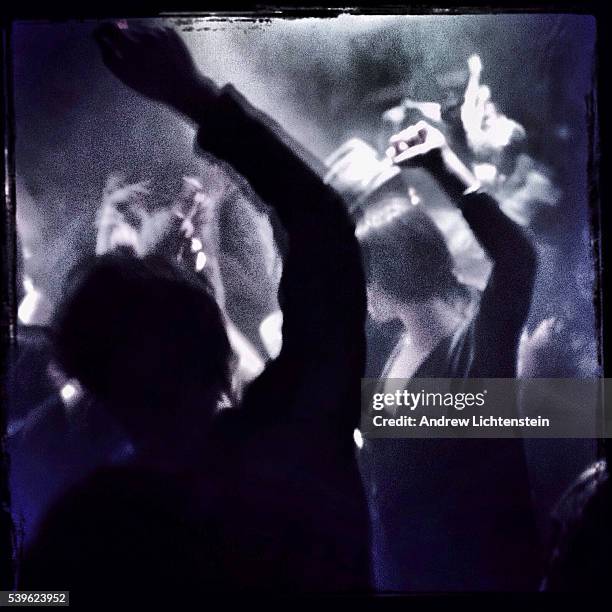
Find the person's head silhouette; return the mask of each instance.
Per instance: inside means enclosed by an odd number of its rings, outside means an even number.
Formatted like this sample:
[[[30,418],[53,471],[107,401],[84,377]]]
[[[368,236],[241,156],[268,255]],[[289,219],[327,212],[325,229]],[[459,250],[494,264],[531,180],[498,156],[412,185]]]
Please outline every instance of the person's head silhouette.
[[[57,359],[67,374],[78,379],[92,394],[100,399],[123,426],[137,450],[163,449],[168,451],[186,449],[205,429],[221,397],[230,390],[232,353],[220,311],[205,280],[161,258],[149,257],[141,259],[118,251],[97,258],[77,268],[70,277],[67,290],[55,320],[54,336]]]
[[[394,318],[402,304],[426,303],[433,298],[450,299],[456,296],[459,285],[453,272],[454,262],[443,235],[429,216],[418,207],[412,206],[406,197],[388,197],[376,202],[368,207],[357,223],[356,234],[361,244],[367,276],[370,314],[377,321],[383,322]]]

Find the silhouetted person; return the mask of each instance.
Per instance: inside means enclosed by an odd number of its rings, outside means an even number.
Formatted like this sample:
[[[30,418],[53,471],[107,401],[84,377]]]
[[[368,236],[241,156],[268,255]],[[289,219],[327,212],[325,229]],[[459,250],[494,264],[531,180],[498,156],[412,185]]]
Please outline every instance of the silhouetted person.
[[[494,199],[479,188],[479,183],[449,147],[442,132],[422,121],[392,137],[389,155],[396,164],[421,167],[429,171],[455,203],[494,265],[484,292],[470,303],[470,293],[453,275],[453,259],[439,230],[425,213],[413,207],[407,198],[387,198],[367,208],[356,229],[367,261],[368,305],[371,317],[377,322],[400,321],[402,330],[382,372],[381,391],[386,380],[418,378],[511,378],[516,377],[517,347],[530,306],[536,263],[535,251],[521,229],[502,212]],[[370,493],[375,520],[374,541],[378,588],[395,591],[520,590],[537,588],[535,527],[522,440],[492,439],[371,439],[364,446],[363,464],[369,472]]]
[[[126,30],[107,25],[97,31],[106,66],[128,86],[179,111],[198,126],[198,143],[204,150],[229,163],[248,180],[261,199],[273,207],[287,233],[289,244],[279,294],[284,316],[282,351],[245,393],[241,407],[213,412],[227,382],[229,358],[226,336],[213,297],[172,265],[107,256],[92,266],[64,307],[57,338],[65,367],[93,392],[103,395],[134,441],[137,464],[116,474],[104,473],[84,484],[53,511],[26,568],[32,589],[53,565],[54,585],[76,588],[80,585],[105,584],[124,537],[142,584],[149,573],[166,590],[181,583],[182,567],[189,585],[196,579],[189,570],[201,562],[200,587],[281,591],[353,591],[369,588],[369,534],[367,508],[355,459],[353,437],[360,413],[360,379],[364,366],[365,288],[357,240],[343,203],[293,151],[280,127],[250,106],[230,85],[220,90],[198,72],[181,38],[171,30]],[[202,539],[205,562],[192,561],[192,544],[186,556],[174,556],[176,544],[170,535],[188,507],[186,533]],[[159,486],[159,499],[142,522],[143,528],[131,530]],[[90,516],[81,517],[80,500],[104,499],[101,512],[90,502]],[[132,481],[144,489],[132,501]],[[152,547],[146,536],[163,541],[159,547]],[[170,556],[176,562],[164,581]],[[131,500],[122,513],[123,498]],[[86,579],[85,565],[93,575]]]
[[[155,596],[150,585],[167,592],[181,588],[193,591],[203,585],[215,582],[210,565],[218,566],[210,549],[212,531],[206,528],[205,490],[201,487],[203,465],[202,451],[219,398],[231,388],[231,351],[219,310],[204,279],[155,256],[142,259],[121,251],[94,258],[74,272],[54,324],[54,351],[63,371],[79,380],[123,428],[135,449],[128,465],[104,468],[70,491],[49,511],[22,567],[21,584],[54,590],[63,585],[82,603],[103,587],[110,598],[119,591],[139,597]]]

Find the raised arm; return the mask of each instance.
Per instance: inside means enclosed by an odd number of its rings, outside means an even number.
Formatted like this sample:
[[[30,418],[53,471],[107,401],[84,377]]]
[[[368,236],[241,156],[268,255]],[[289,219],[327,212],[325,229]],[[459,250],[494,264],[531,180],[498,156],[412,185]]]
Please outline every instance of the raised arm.
[[[512,378],[516,376],[517,347],[530,304],[535,267],[534,250],[520,228],[503,213],[494,199],[480,190],[480,184],[448,146],[443,134],[422,122],[393,138],[389,154],[398,164],[419,163],[433,175],[460,209],[475,235],[493,263],[493,269],[481,299],[477,315],[470,329],[473,339],[468,378]],[[450,457],[444,477],[449,484],[443,492],[453,509],[452,515],[445,524],[450,532],[461,534],[461,541],[466,543],[463,555],[481,568],[479,580],[487,588],[506,590],[534,588],[538,570],[536,561],[537,540],[525,453],[522,439],[483,439],[466,440],[438,440],[446,450],[438,450],[439,457]],[[465,569],[464,580],[470,584],[469,564],[456,572],[458,577]],[[465,496],[466,477],[476,495]]]
[[[351,434],[359,419],[359,384],[365,361],[364,325],[366,312],[366,296],[360,254],[352,223],[339,196],[321,181],[319,174],[306,163],[304,151],[295,152],[295,144],[276,123],[254,108],[231,85],[220,89],[198,72],[182,39],[174,30],[122,30],[109,24],[96,32],[105,63],[124,83],[148,97],[168,105],[197,125],[199,147],[230,164],[247,179],[264,202],[273,207],[288,235],[289,249],[285,262],[279,297],[283,312],[283,347],[279,356],[253,385],[247,396],[246,403],[275,416],[291,411],[294,417],[307,421],[323,418],[333,429],[336,424]]]
[[[429,171],[459,208],[474,234],[492,261],[493,269],[482,297],[478,316],[475,323],[475,339],[474,360],[469,374],[473,377],[488,377],[511,378],[516,376],[517,353],[521,332],[529,311],[536,269],[536,252],[521,228],[505,215],[494,198],[481,190],[479,182],[451,149],[440,131],[424,122],[419,122],[391,138],[388,154],[399,165],[420,165]]]

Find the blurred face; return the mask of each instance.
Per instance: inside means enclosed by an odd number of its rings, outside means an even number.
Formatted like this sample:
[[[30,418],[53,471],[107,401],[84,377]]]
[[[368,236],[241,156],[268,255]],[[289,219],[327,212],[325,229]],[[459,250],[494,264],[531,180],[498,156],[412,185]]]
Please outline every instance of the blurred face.
[[[136,256],[145,256],[164,232],[159,227],[163,217],[162,211],[172,209],[185,219],[184,230],[189,238],[196,233],[202,239],[211,222],[210,211],[211,199],[204,192],[204,188],[197,177],[183,176],[176,184],[147,177],[135,183],[127,183],[125,176],[115,172],[108,178],[104,193],[104,199],[99,209],[97,224],[98,228],[96,254],[101,255],[120,247],[130,249]]]

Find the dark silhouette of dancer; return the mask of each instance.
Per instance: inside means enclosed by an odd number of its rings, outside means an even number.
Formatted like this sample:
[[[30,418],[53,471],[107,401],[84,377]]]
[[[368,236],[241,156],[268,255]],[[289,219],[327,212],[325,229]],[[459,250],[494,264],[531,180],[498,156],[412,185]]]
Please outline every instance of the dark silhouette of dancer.
[[[97,583],[112,588],[152,585],[165,591],[181,585],[198,585],[202,590],[355,591],[369,588],[369,533],[367,509],[354,454],[353,431],[359,420],[360,379],[364,366],[365,286],[354,228],[339,197],[297,156],[281,128],[254,108],[231,86],[220,89],[198,72],[180,35],[170,29],[123,29],[107,24],[96,32],[106,66],[129,87],[176,110],[197,125],[199,147],[232,165],[279,217],[289,241],[279,295],[284,317],[282,351],[245,393],[241,406],[216,412],[217,402],[226,390],[231,361],[226,336],[211,293],[184,271],[152,259],[138,260],[119,254],[104,256],[83,273],[65,303],[59,320],[57,344],[63,366],[93,393],[99,395],[129,432],[136,449],[134,464],[100,473],[73,491],[52,511],[24,566],[24,585],[40,587],[90,588]]]
[[[495,199],[480,189],[477,180],[451,149],[441,131],[421,121],[392,137],[388,154],[396,164],[422,167],[436,179],[459,209],[494,265],[484,292],[467,307],[468,292],[453,275],[453,261],[442,235],[427,215],[404,198],[387,198],[368,206],[357,228],[367,264],[370,315],[378,322],[401,321],[402,331],[382,372],[382,381],[407,378],[516,378],[517,351],[521,332],[529,311],[536,268],[536,253],[523,231],[501,211]],[[535,590],[538,584],[537,543],[527,469],[522,441],[506,439],[374,439],[365,441],[363,459],[374,515],[374,546],[378,588],[398,591]]]

